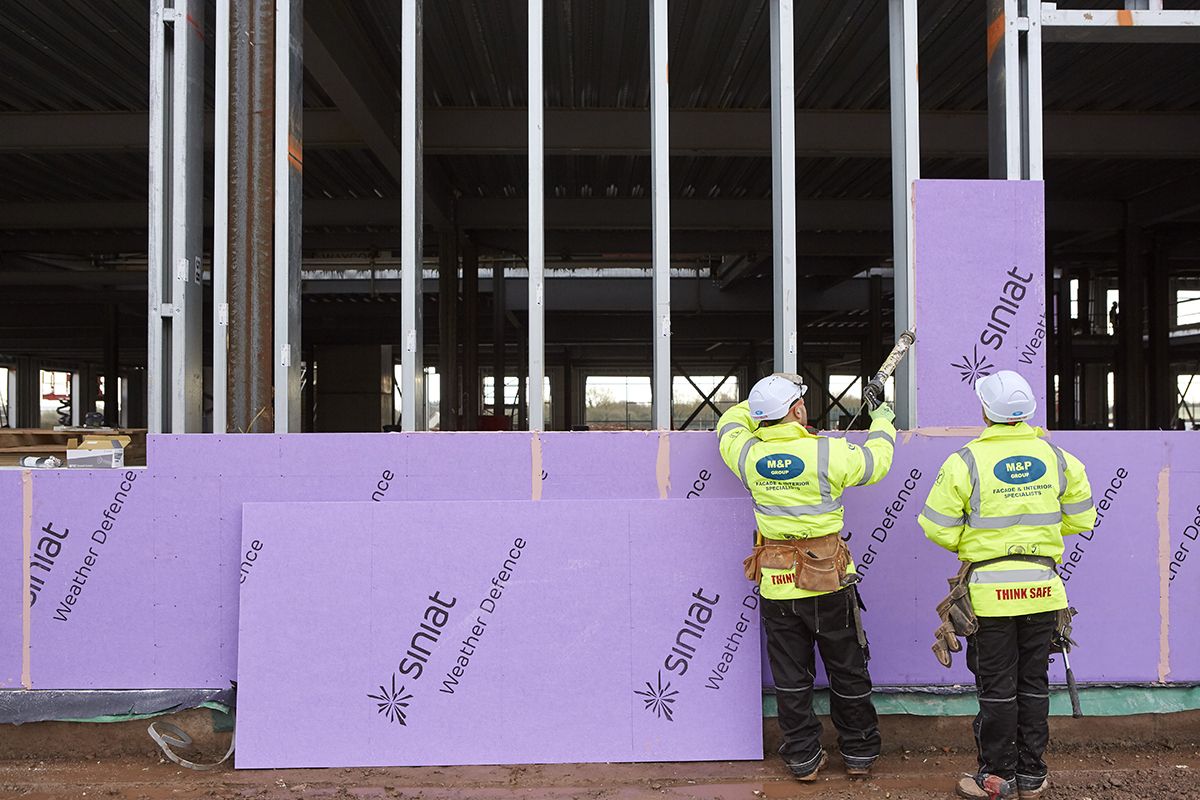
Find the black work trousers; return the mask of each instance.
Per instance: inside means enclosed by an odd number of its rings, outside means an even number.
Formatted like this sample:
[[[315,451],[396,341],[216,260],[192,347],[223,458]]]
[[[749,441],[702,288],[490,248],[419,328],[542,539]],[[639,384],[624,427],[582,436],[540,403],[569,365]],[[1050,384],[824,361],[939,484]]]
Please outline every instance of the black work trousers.
[[[1009,617],[978,617],[979,629],[968,641],[966,657],[969,669],[975,674],[980,710],[974,722],[980,772],[1011,780],[1018,776],[1034,778],[1045,777],[1047,769],[1042,757],[1048,742],[1049,683],[1048,661],[1056,624],[1056,611]]]
[[[784,740],[779,752],[789,764],[805,769],[818,763],[821,754],[820,737],[823,728],[813,712],[812,703],[815,668],[814,645],[818,648],[831,684],[831,719],[838,733],[839,748],[847,766],[869,766],[879,754],[881,743],[876,712],[871,699],[872,686],[867,667],[867,654],[858,641],[852,604],[857,602],[854,587],[829,594],[793,600],[762,600],[761,614],[767,636],[768,655],[775,682],[779,722]]]

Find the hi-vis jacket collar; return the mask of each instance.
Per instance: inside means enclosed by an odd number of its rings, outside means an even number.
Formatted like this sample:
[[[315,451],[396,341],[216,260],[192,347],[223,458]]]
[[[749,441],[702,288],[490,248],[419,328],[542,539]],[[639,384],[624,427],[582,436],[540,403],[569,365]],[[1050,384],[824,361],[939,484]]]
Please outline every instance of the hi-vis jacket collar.
[[[809,438],[819,438],[814,434],[808,431],[806,427],[801,425],[797,421],[773,425],[761,426],[755,430],[754,435],[763,441],[785,441]]]
[[[1039,427],[1031,426],[1024,422],[1014,424],[993,424],[988,426],[978,438],[982,440],[997,439],[1022,439],[1042,438],[1046,437],[1046,431]]]

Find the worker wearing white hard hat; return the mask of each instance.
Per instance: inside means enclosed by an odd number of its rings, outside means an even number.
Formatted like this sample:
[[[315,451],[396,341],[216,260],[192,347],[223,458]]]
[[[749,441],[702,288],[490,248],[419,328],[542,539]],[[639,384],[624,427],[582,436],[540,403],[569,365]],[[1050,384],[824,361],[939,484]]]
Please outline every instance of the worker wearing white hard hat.
[[[871,410],[872,426],[863,447],[810,432],[804,399],[807,388],[799,375],[778,372],[755,383],[747,400],[726,411],[718,423],[720,451],[725,462],[752,494],[757,525],[756,547],[745,563],[746,576],[758,583],[783,740],[780,753],[795,778],[812,782],[828,758],[820,744],[821,726],[812,709],[814,646],[818,645],[831,685],[831,710],[845,767],[851,776],[866,777],[879,753],[881,741],[874,707],[856,584],[858,578],[850,553],[839,535],[843,526],[842,492],[846,487],[873,484],[889,473],[895,442],[894,414],[885,402]]]
[[[1086,471],[1076,457],[1046,439],[1045,430],[1028,425],[1038,405],[1031,385],[1016,372],[1005,370],[979,379],[974,386],[988,428],[944,462],[918,520],[930,540],[956,554],[963,565],[953,584],[961,588],[937,606],[944,622],[935,634],[934,651],[945,666],[960,648],[957,636],[967,637],[967,663],[976,678],[980,710],[975,722],[979,770],[959,781],[959,796],[977,798],[1018,796],[1027,800],[1040,797],[1048,785],[1047,767],[1042,757],[1047,744],[1049,699],[1048,658],[1054,646],[1069,646],[1070,615],[1064,584],[1056,570],[1064,551],[1063,536],[1092,529],[1096,518]]]

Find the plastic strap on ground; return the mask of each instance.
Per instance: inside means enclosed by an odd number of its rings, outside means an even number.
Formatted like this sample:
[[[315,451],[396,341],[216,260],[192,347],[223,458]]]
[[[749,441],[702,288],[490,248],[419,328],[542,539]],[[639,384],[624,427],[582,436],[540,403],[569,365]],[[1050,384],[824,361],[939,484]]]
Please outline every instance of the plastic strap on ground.
[[[173,751],[172,747],[184,750],[191,749],[193,739],[179,727],[171,723],[163,721],[152,722],[148,727],[149,735],[156,743],[167,758],[177,764],[186,768],[198,771],[205,771],[214,769],[224,763],[234,752],[236,739],[236,735],[231,735],[230,743],[226,753],[219,761],[208,764],[199,764],[183,758]]]
[[[233,702],[233,688],[219,689],[107,690],[0,690],[0,724],[19,724],[44,721],[115,722],[131,721],[196,708],[204,707],[227,713]]]

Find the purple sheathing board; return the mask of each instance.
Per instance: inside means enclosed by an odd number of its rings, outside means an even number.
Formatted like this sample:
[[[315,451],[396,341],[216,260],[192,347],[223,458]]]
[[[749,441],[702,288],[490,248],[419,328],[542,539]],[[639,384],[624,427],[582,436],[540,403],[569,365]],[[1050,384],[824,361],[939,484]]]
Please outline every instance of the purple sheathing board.
[[[1161,577],[1168,587],[1168,638],[1169,646],[1161,680],[1176,682],[1200,682],[1200,637],[1197,633],[1195,619],[1200,606],[1200,443],[1197,435],[1176,433],[1170,435],[1168,448],[1169,514],[1167,530],[1162,533],[1164,549],[1160,558]]]
[[[660,444],[660,433],[655,431],[638,432],[555,432],[539,434],[543,474],[542,499],[640,499],[659,498],[660,492],[655,470]]]
[[[1041,181],[919,180],[914,183],[915,234],[914,257],[914,286],[918,344],[914,351],[917,427],[975,425],[980,421],[979,403],[973,392],[975,378],[1008,368],[1022,373],[1031,384],[1039,401],[1033,424],[1045,425],[1044,187]]]
[[[66,624],[52,616],[121,475],[110,470],[32,471],[34,532],[50,522],[71,528],[45,594],[31,610],[31,676],[33,688],[223,688],[236,675],[241,513],[244,502],[401,501],[413,498],[414,484],[447,499],[530,498],[535,454],[547,476],[540,486],[545,499],[659,498],[662,494],[696,504],[721,497],[746,499],[746,492],[719,459],[713,433],[678,432],[667,435],[634,432],[553,434],[314,434],[283,436],[150,436],[151,469],[138,469],[138,488],[121,514],[120,533]],[[1051,440],[1077,454],[1086,463],[1097,501],[1109,503],[1095,535],[1067,538],[1069,600],[1078,608],[1076,669],[1081,681],[1200,681],[1200,652],[1184,621],[1200,603],[1200,556],[1187,556],[1200,547],[1191,539],[1200,482],[1200,436],[1193,432],[1055,432]],[[966,441],[965,431],[901,433],[893,471],[881,484],[846,491],[846,533],[864,576],[863,590],[876,684],[940,684],[967,681],[960,663],[948,673],[928,653],[934,606],[955,566],[954,558],[927,541],[914,521],[941,461]],[[0,547],[8,555],[0,580],[0,680],[5,687],[20,685],[22,588],[21,470],[0,470]],[[915,468],[921,475],[888,529],[883,525]],[[753,525],[749,522],[730,533],[740,563]],[[98,626],[92,633],[74,621],[94,615]],[[1114,623],[1126,625],[1119,640],[1107,635]],[[1129,476],[1114,489],[1119,469]],[[1166,518],[1160,516],[1159,497],[1165,498]]]
[[[731,635],[757,642],[757,615],[747,612],[745,633],[735,627],[753,602],[725,531],[745,525],[748,509],[739,502],[688,503],[651,501],[491,502],[442,503],[246,504],[242,547],[257,553],[241,590],[238,767],[351,766],[761,758],[758,663],[753,648],[721,661]],[[664,663],[688,619],[699,620],[704,632],[681,637],[695,653],[675,675]],[[728,663],[718,690],[705,687],[707,673],[719,663]],[[636,694],[652,681],[650,695]]]
[[[187,536],[187,531],[155,527],[154,477],[131,470],[40,471],[33,474],[32,528],[34,540],[57,554],[31,609],[30,654],[32,689],[76,688],[81,689],[154,685],[156,673],[172,655],[160,601],[169,592],[183,598],[189,612],[215,605],[216,596],[190,596],[170,579],[206,572],[215,580],[221,564],[208,551],[196,549],[182,568],[155,557],[160,537]],[[201,654],[185,649],[180,657],[197,664]]]
[[[23,611],[25,600],[23,580],[23,525],[22,470],[2,470],[0,474],[0,675],[0,688],[7,689],[19,688],[21,684],[23,645]]]
[[[1162,434],[1130,431],[1053,433],[1051,441],[1079,458],[1086,467],[1099,520],[1093,531],[1065,537],[1064,565],[1060,568],[1069,601],[1078,611],[1072,636],[1079,644],[1072,654],[1072,666],[1078,680],[1102,682],[1150,682],[1159,680],[1160,618],[1159,543],[1157,489],[1167,453]],[[1120,626],[1120,636],[1111,635],[1115,626]]]

